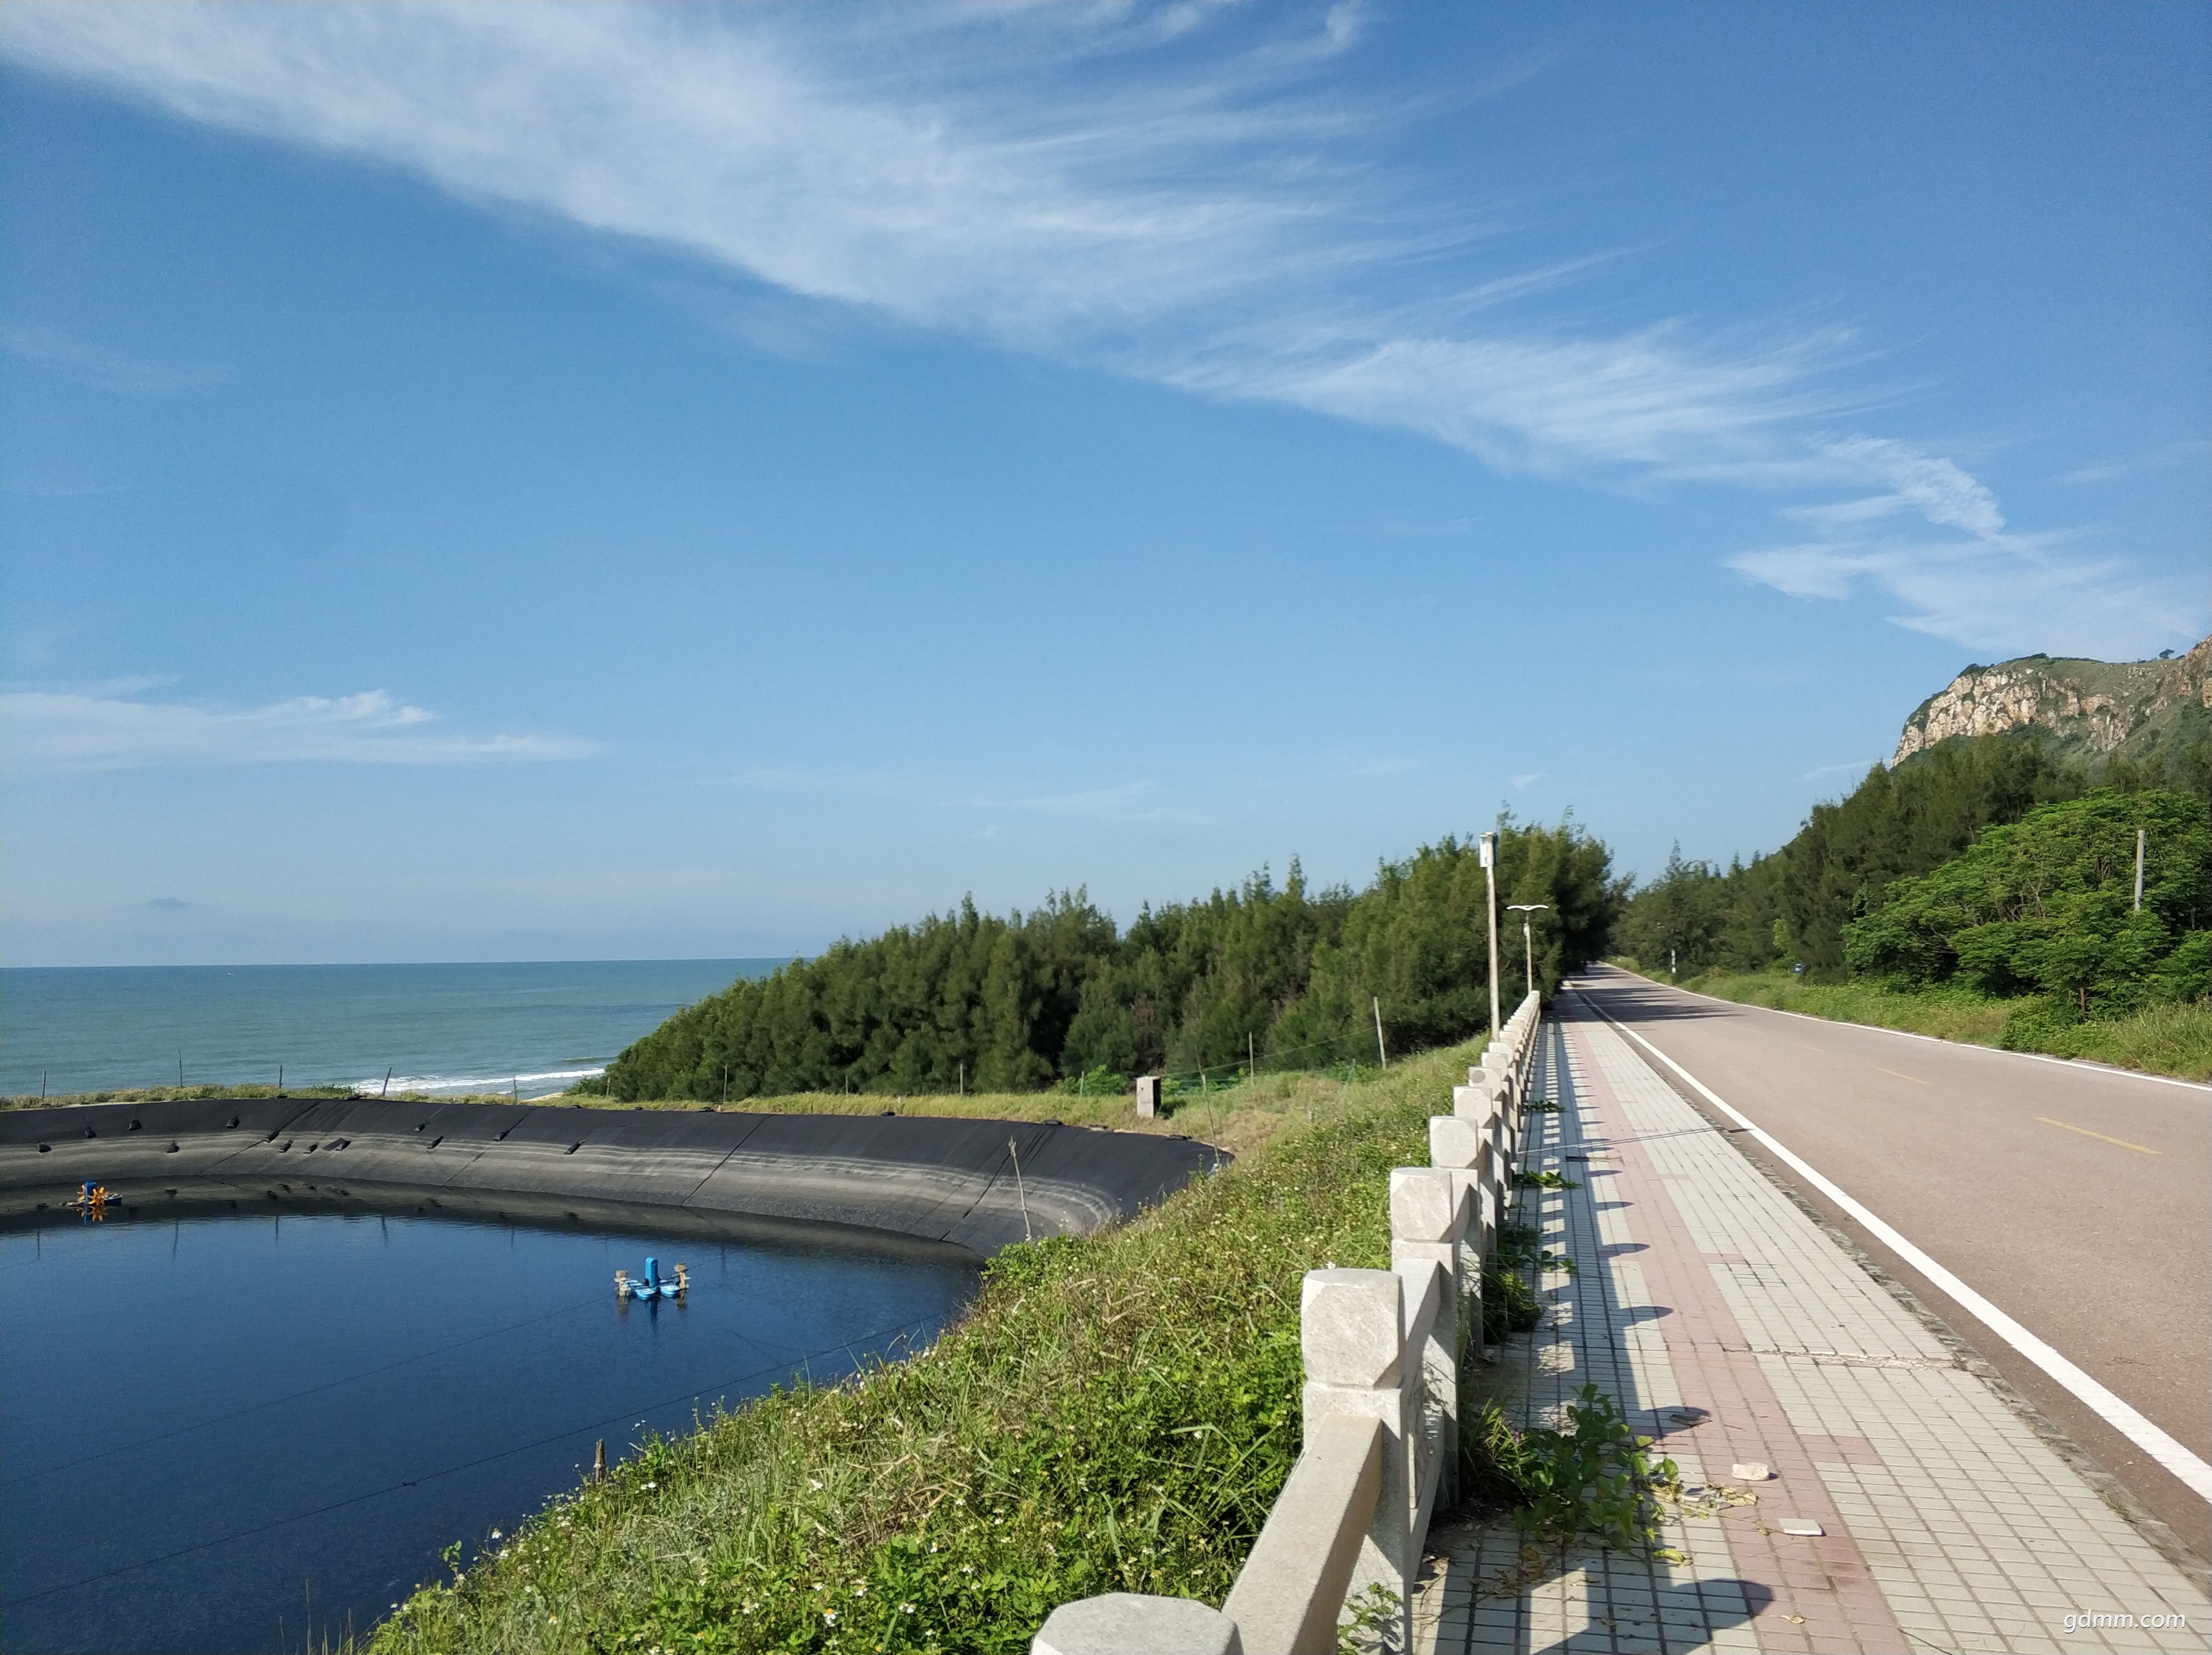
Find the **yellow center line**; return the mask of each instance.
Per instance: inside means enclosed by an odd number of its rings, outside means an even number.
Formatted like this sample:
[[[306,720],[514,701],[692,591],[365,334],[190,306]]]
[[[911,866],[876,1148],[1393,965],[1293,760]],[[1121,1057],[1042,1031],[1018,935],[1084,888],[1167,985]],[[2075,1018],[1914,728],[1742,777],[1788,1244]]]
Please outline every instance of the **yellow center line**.
[[[1917,1084],[1925,1086],[1929,1083],[1924,1080],[1885,1068],[1880,1068],[1880,1072]]]
[[[2153,1155],[2160,1154],[2160,1151],[2048,1117],[2036,1117],[2039,1122],[2139,1153]]]

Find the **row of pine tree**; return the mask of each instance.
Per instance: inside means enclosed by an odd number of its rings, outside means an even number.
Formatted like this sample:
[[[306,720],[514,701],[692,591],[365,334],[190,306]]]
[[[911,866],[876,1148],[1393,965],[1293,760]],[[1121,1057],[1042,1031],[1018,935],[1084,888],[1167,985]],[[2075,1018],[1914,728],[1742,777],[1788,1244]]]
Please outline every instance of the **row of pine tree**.
[[[730,988],[684,1010],[622,1054],[593,1090],[617,1098],[738,1098],[801,1092],[913,1093],[1039,1089],[1076,1076],[1197,1075],[1374,1062],[1377,1004],[1385,1047],[1394,1054],[1462,1039],[1486,1025],[1488,973],[1485,880],[1474,840],[1448,838],[1382,867],[1365,890],[1310,889],[1295,860],[1280,886],[1264,870],[1233,891],[1143,911],[1124,932],[1077,891],[1003,918],[962,906]],[[1505,821],[1498,828],[1498,902],[1549,904],[1534,920],[1534,966],[1540,987],[1603,952],[1626,893],[1604,845],[1570,820],[1551,828]],[[1502,995],[1509,1007],[1521,997],[1528,964],[1518,924],[1501,933]]]

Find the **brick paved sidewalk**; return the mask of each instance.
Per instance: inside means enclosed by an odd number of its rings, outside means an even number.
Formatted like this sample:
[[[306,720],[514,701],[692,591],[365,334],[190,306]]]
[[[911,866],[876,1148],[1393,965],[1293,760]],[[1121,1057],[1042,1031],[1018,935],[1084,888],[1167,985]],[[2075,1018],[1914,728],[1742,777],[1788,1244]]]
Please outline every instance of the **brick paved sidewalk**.
[[[1595,1383],[1680,1466],[1686,1497],[1670,1511],[1664,1540],[1681,1561],[1576,1548],[1528,1549],[1509,1523],[1431,1535],[1437,1559],[1416,1606],[1421,1649],[1438,1652],[1641,1652],[2195,1651],[2212,1642],[2212,1604],[1977,1373],[1657,1076],[1620,1035],[1569,994],[1542,1037],[1535,1096],[1557,1098],[1559,1113],[1526,1117],[1522,1165],[1559,1171],[1580,1189],[1523,1191],[1522,1217],[1578,1269],[1545,1276],[1546,1319],[1534,1333],[1494,1351],[1493,1389],[1521,1417],[1548,1422],[1583,1384]],[[1772,1469],[1771,1481],[1736,1482],[1731,1467],[1757,1461]],[[2106,1617],[2069,1630],[2069,1615]]]

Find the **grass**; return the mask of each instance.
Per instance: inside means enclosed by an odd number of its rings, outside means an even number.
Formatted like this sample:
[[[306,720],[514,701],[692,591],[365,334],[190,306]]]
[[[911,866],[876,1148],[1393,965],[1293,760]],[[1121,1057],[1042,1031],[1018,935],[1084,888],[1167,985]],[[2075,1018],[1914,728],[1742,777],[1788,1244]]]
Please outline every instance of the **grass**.
[[[1060,1092],[951,1094],[803,1093],[732,1099],[726,1105],[672,1100],[608,1104],[603,1098],[576,1092],[537,1100],[544,1104],[665,1110],[726,1109],[772,1113],[877,1115],[890,1110],[907,1115],[1057,1122],[1067,1124],[1201,1138],[1241,1156],[1265,1143],[1288,1124],[1317,1118],[1352,1088],[1362,1088],[1382,1073],[1371,1067],[1354,1070],[1356,1078],[1348,1083],[1344,1071],[1264,1073],[1255,1078],[1212,1085],[1203,1093],[1186,1088],[1173,1098],[1168,1114],[1139,1119],[1129,1093],[1078,1096]]]
[[[1202,1138],[1241,1156],[1267,1141],[1288,1123],[1314,1119],[1347,1092],[1343,1071],[1323,1073],[1264,1073],[1255,1078],[1212,1085],[1204,1092],[1186,1089],[1174,1098],[1169,1114],[1140,1120],[1127,1093],[1084,1097],[1056,1092],[916,1095],[805,1093],[732,1100],[726,1106],[693,1100],[663,1100],[610,1104],[605,1098],[574,1092],[522,1100],[538,1106],[695,1110],[714,1108],[775,1113],[877,1115],[893,1109],[902,1114],[1039,1121]],[[276,1089],[266,1085],[121,1089],[38,1098],[35,1094],[0,1098],[0,1107],[14,1108],[179,1099],[273,1098]],[[465,1095],[393,1092],[393,1101],[504,1104],[513,1101],[507,1092]],[[346,1087],[287,1088],[290,1098],[343,1098],[355,1095]],[[1375,1079],[1379,1072],[1371,1067],[1353,1071],[1357,1088]]]
[[[2212,1003],[2161,1005],[2109,1019],[2069,1020],[2042,995],[1999,1001],[1954,987],[1905,992],[1867,983],[1806,983],[1788,974],[1709,972],[1681,979],[1679,987],[1719,998],[1841,1021],[1900,1030],[1954,1041],[2088,1060],[2201,1081],[2212,1079]]]
[[[125,1088],[45,1096],[35,1094],[15,1094],[0,1097],[0,1109],[14,1110],[120,1102],[270,1098],[278,1096],[276,1086],[266,1085],[210,1086],[173,1087]],[[341,1098],[354,1095],[351,1088],[342,1086],[288,1087],[282,1095],[289,1098]],[[507,1101],[505,1095],[481,1101]]]
[[[1056,1603],[1111,1590],[1223,1598],[1300,1449],[1299,1284],[1310,1267],[1387,1265],[1389,1171],[1426,1160],[1426,1120],[1479,1048],[1470,1045],[1417,1056],[1352,1084],[1308,1076],[1261,1077],[1158,1125],[1243,1147],[1238,1161],[1132,1223],[1088,1240],[1063,1238],[1014,1247],[993,1262],[970,1312],[925,1353],[837,1386],[783,1390],[673,1440],[650,1439],[606,1477],[560,1498],[445,1585],[421,1590],[374,1634],[380,1652],[1020,1651]],[[911,1100],[915,1111],[1045,1116],[1126,1126],[1121,1100],[1047,1096]],[[884,1098],[772,1101],[826,1109],[882,1106]]]

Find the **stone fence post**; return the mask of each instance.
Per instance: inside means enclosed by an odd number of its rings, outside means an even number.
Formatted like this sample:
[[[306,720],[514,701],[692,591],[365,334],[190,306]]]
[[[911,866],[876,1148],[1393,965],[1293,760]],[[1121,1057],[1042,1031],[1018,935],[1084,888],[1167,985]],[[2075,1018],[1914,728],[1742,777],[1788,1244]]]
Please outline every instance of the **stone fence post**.
[[[1303,1396],[1304,1426],[1310,1438],[1330,1416],[1377,1418],[1384,1429],[1382,1485],[1375,1512],[1352,1576],[1349,1593],[1355,1597],[1376,1585],[1395,1596],[1401,1605],[1400,1649],[1409,1648],[1411,1590],[1419,1568],[1418,1538],[1410,1532],[1413,1505],[1412,1433],[1420,1427],[1403,1379],[1402,1278],[1391,1270],[1330,1269],[1306,1272],[1301,1293],[1301,1344],[1306,1378]]]
[[[1440,1280],[1440,1304],[1419,1353],[1422,1395],[1418,1402],[1428,1462],[1435,1465],[1434,1500],[1448,1502],[1456,1494],[1459,1431],[1458,1367],[1463,1352],[1467,1281],[1462,1252],[1472,1209],[1469,1190],[1445,1167],[1394,1169],[1389,1189],[1393,1269],[1405,1280],[1405,1304],[1418,1305],[1432,1274]],[[1425,1535],[1428,1476],[1413,1488],[1415,1530]]]
[[[1503,1209],[1493,1189],[1494,1163],[1491,1145],[1475,1121],[1455,1115],[1431,1117],[1430,1129],[1431,1165],[1449,1172],[1457,1199],[1466,1202],[1466,1221],[1457,1247],[1457,1274],[1463,1303],[1480,1299],[1482,1262],[1494,1243],[1498,1217]],[[1480,1352],[1485,1342],[1479,1313],[1468,1316],[1462,1340],[1467,1348]]]
[[[1237,1627],[1225,1614],[1196,1600],[1114,1592],[1066,1603],[1054,1609],[1032,1640],[1031,1655],[1245,1655]]]

